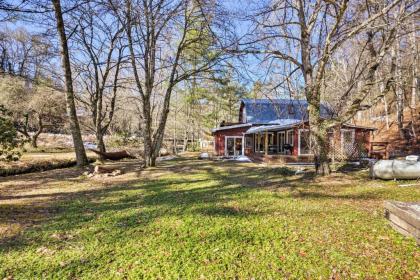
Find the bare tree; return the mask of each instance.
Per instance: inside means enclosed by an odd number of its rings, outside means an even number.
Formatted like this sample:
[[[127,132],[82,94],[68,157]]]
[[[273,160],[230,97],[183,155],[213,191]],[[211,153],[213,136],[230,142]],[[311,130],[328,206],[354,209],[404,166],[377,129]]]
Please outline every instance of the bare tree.
[[[69,125],[73,140],[74,148],[75,149],[77,165],[81,166],[89,164],[84,147],[80,129],[79,121],[78,120],[75,102],[75,98],[73,86],[73,82],[67,36],[62,12],[61,1],[59,0],[51,0],[54,8],[56,23],[56,27],[60,40],[60,52],[65,81],[66,103],[67,111],[69,118]]]
[[[145,166],[154,166],[161,147],[169,111],[171,96],[175,86],[209,70],[219,62],[223,51],[222,39],[216,37],[211,25],[215,20],[215,5],[198,1],[180,0],[160,0],[148,1],[126,0],[124,8],[119,8],[110,0],[110,4],[118,15],[122,23],[126,21],[125,29],[135,86],[141,102],[142,133],[144,141]],[[210,48],[193,69],[189,66],[185,53],[194,51],[191,47],[200,42],[210,40],[218,47]],[[203,23],[198,26],[194,23],[198,20]]]
[[[78,27],[72,39],[74,43],[75,53],[73,60],[73,67],[76,71],[80,94],[76,98],[91,112],[91,125],[88,125],[89,130],[95,133],[98,147],[101,152],[106,152],[104,140],[104,136],[113,120],[116,107],[118,89],[120,82],[119,76],[121,72],[124,47],[122,44],[123,29],[121,24],[116,18],[112,18],[112,14],[104,6],[90,3],[74,11],[72,15],[74,22],[77,22]]]

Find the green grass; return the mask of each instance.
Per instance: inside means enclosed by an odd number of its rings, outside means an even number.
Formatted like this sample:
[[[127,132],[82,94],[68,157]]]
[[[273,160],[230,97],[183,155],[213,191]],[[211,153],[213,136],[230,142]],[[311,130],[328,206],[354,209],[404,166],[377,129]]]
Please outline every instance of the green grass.
[[[82,177],[61,182],[61,190],[76,189],[70,196],[62,196],[47,203],[48,217],[35,223],[18,234],[0,240],[0,278],[27,279],[39,278],[67,279],[254,279],[418,279],[419,251],[414,239],[403,237],[390,228],[383,216],[383,201],[387,199],[407,201],[420,201],[420,190],[415,187],[398,188],[394,182],[369,181],[364,172],[347,175],[338,174],[327,179],[314,179],[307,175],[293,175],[284,168],[259,167],[252,164],[224,163],[181,159],[162,163],[158,167],[139,175],[137,179],[119,183],[113,183],[98,189],[90,189],[88,179]],[[0,204],[0,211],[12,208],[15,213],[22,206],[15,202]]]

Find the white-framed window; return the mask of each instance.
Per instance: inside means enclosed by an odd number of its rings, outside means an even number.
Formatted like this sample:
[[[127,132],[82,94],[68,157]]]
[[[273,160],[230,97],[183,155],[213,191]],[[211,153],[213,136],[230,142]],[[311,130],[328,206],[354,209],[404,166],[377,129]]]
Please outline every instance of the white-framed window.
[[[260,133],[256,133],[258,134],[254,134],[255,139],[254,140],[255,148],[255,152],[264,152],[264,135]]]
[[[228,156],[238,156],[243,155],[244,151],[244,145],[243,147],[244,141],[244,137],[242,136],[225,136],[225,155]]]
[[[286,144],[286,135],[285,131],[281,131],[279,132],[278,133],[278,149],[279,153],[284,153],[284,144]]]
[[[255,134],[254,144],[255,146],[255,152],[265,152],[265,140],[266,132],[263,132]],[[269,132],[267,133],[268,137],[268,146],[274,146],[275,144],[275,136],[273,132]]]
[[[245,140],[245,148],[251,148],[252,150],[253,144],[254,137],[250,135],[246,135],[244,136]]]
[[[293,147],[294,143],[294,130],[287,130],[286,135],[286,143],[292,145]]]
[[[312,155],[311,146],[310,133],[309,129],[299,129],[298,132],[298,155]]]

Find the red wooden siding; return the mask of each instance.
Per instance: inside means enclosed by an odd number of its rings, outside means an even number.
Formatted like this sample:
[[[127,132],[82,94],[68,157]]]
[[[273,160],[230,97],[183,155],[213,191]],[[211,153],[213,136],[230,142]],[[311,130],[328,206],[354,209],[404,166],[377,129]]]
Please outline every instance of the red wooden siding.
[[[223,156],[225,153],[225,136],[243,136],[245,132],[249,129],[248,125],[247,127],[242,127],[223,130],[218,131],[214,133],[215,141],[215,151],[218,156]],[[355,131],[355,144],[359,146],[364,148],[366,152],[368,151],[370,142],[371,131],[361,128],[355,128],[343,126],[342,129],[349,129]],[[297,127],[293,128],[294,132],[293,151],[291,156],[298,156],[299,144],[299,129],[308,129],[310,128],[306,125],[302,127]],[[341,144],[341,129],[334,129],[333,135],[334,139],[334,144],[336,148],[340,150]],[[278,145],[278,135],[276,131],[274,135],[274,143]],[[253,148],[244,148],[247,155],[253,152]],[[255,143],[252,144],[255,145]]]
[[[243,134],[250,128],[248,127],[242,127],[238,128],[235,128],[217,131],[214,133],[215,141],[215,151],[218,156],[223,156],[225,153],[225,136],[243,136]]]

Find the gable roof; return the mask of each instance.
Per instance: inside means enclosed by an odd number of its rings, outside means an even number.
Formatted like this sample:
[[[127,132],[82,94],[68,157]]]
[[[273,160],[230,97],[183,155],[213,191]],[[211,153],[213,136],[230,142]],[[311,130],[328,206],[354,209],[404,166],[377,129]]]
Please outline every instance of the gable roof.
[[[306,100],[286,99],[241,99],[241,108],[244,108],[246,119],[241,122],[257,124],[280,124],[284,123],[284,120],[289,120],[304,121],[308,119],[308,115],[307,111],[308,103]],[[326,118],[330,118],[332,115],[331,111],[327,105],[323,104],[321,106],[321,117]]]

